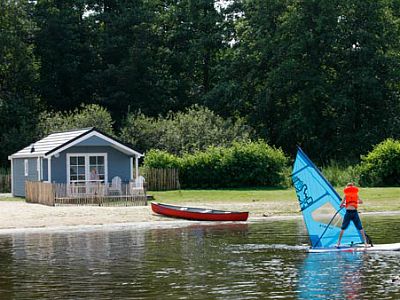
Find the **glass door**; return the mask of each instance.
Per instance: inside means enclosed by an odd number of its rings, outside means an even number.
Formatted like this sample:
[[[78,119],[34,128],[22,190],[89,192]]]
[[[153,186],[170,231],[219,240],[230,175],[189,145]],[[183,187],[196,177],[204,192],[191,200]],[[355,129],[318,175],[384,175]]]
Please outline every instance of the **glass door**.
[[[69,159],[69,176],[68,180],[70,193],[76,195],[82,194],[86,194],[86,183],[87,179],[86,175],[85,156],[81,155],[78,155],[74,156],[70,156]]]
[[[71,194],[78,194],[82,195],[87,194],[100,194],[107,177],[107,167],[106,163],[107,153],[95,153],[91,154],[67,154],[67,183]]]

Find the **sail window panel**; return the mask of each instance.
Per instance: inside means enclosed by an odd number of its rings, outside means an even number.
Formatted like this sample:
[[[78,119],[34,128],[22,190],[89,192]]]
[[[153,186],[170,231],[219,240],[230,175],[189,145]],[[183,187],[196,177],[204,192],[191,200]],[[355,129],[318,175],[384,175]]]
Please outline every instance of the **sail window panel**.
[[[343,220],[343,219],[338,213],[332,221],[332,217],[336,214],[336,210],[330,202],[328,202],[316,209],[311,213],[311,215],[314,221],[324,224],[328,225],[330,222],[330,226],[340,227]]]

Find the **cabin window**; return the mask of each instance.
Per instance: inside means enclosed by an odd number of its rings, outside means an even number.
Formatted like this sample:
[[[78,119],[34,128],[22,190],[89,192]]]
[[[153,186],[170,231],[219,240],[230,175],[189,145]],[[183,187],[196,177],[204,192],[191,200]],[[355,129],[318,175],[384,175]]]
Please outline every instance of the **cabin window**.
[[[27,176],[29,175],[29,163],[28,159],[25,159],[24,162],[24,175]]]
[[[70,169],[70,176],[69,178],[70,182],[83,183],[86,181],[85,159],[85,157],[83,156],[71,156],[69,157]]]
[[[89,182],[99,182],[104,183],[107,177],[106,175],[107,167],[106,169],[107,154],[99,154],[67,154],[67,170],[69,170],[67,177],[69,183],[81,183],[83,184]]]
[[[99,181],[104,182],[105,176],[105,157],[103,156],[89,156],[89,161],[90,177],[90,181]]]

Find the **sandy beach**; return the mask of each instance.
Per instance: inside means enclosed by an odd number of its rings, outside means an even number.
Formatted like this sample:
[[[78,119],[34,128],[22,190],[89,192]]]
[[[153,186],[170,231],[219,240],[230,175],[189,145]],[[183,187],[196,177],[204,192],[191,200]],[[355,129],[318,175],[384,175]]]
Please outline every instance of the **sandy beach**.
[[[101,225],[138,222],[149,222],[174,221],[175,219],[165,217],[153,213],[150,205],[146,206],[126,207],[108,207],[86,206],[59,206],[53,207],[16,201],[0,201],[0,231],[7,229],[37,228],[94,225]],[[211,207],[209,203],[199,203],[195,205],[198,207],[204,207],[227,210],[244,211],[250,211],[250,219],[264,218],[272,215],[264,212],[268,210],[264,203],[256,203],[245,204],[235,203],[213,203]],[[188,203],[187,206],[193,206],[193,203]],[[185,205],[185,203],[180,203],[180,205]]]
[[[166,217],[152,213],[151,206],[121,207],[76,206],[59,206],[53,207],[36,204],[32,204],[21,201],[0,201],[0,232],[18,229],[39,228],[76,227],[102,225],[138,223],[161,223],[178,221],[175,219]],[[241,203],[221,203],[215,202],[211,204],[209,203],[181,203],[178,205],[190,206],[239,211],[249,211],[250,215],[248,221],[256,221],[273,219],[277,218],[281,219],[286,218],[301,218],[301,214],[289,210],[287,214],[282,214],[282,205],[263,202]],[[370,212],[364,214],[400,214],[400,212],[393,211],[391,212]],[[186,220],[178,220],[181,222]]]

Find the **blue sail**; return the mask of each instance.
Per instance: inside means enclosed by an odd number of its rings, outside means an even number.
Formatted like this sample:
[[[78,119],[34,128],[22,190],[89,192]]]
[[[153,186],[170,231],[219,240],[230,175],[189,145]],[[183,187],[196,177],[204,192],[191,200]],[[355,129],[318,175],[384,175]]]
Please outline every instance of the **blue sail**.
[[[332,186],[302,150],[298,147],[298,151],[294,165],[292,175],[293,182],[300,205],[304,220],[310,239],[312,247],[331,247],[337,243],[338,238],[340,231],[340,227],[345,213],[345,209],[340,209],[341,198]],[[352,222],[345,231],[341,243],[343,245],[350,245],[362,243],[362,237]],[[336,222],[330,222],[337,211],[339,211],[336,215]]]

